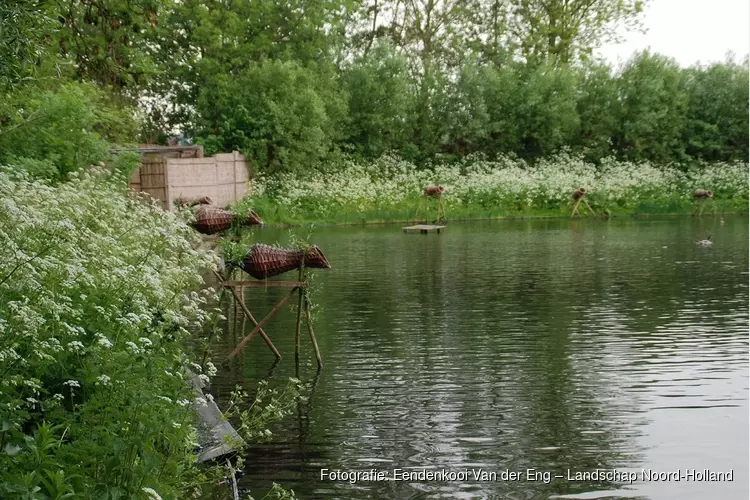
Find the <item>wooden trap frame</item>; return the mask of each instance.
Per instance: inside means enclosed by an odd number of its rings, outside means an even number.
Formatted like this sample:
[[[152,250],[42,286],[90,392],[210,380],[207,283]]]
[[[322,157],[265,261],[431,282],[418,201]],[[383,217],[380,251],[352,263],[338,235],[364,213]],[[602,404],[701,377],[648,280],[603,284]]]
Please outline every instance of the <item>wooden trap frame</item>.
[[[693,196],[693,206],[692,215],[696,215],[702,216],[707,206],[710,207],[712,215],[715,215],[716,211],[713,198],[713,192],[710,190],[700,189],[696,189]]]
[[[420,198],[414,219],[419,221],[419,217],[423,210],[426,214],[430,199],[437,199],[437,214],[434,223],[446,222],[446,218],[443,199],[443,195],[446,189],[442,186],[429,186],[424,189],[423,195]]]
[[[306,324],[316,358],[319,370],[323,368],[322,360],[312,324],[311,305],[306,293],[309,285],[306,279],[304,261],[299,271],[298,281],[263,281],[241,280],[225,280],[218,271],[213,271],[221,286],[231,291],[235,303],[239,305],[247,319],[254,325],[253,330],[247,335],[242,340],[228,356],[224,361],[225,365],[241,352],[256,334],[260,334],[267,345],[279,361],[283,358],[263,328],[297,292],[298,296],[298,303],[295,332],[295,362],[299,365],[300,345],[300,336],[302,313],[304,307]],[[242,296],[237,289],[242,287],[255,288],[289,288],[290,290],[259,323],[247,307]]]
[[[583,202],[590,211],[592,215],[596,215],[595,211],[591,207],[586,199],[586,190],[581,187],[573,192],[572,197],[575,202],[572,212],[571,216],[580,215],[578,209],[581,202]]]

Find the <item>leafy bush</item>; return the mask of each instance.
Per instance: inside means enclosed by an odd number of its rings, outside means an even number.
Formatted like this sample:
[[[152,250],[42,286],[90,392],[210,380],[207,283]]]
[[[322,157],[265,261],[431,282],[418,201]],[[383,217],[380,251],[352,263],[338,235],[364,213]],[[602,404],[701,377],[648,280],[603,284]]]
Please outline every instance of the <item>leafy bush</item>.
[[[193,414],[188,404],[191,394],[180,373],[188,360],[182,346],[190,327],[203,321],[208,313],[201,308],[208,293],[188,292],[202,283],[200,270],[216,264],[215,256],[194,249],[196,234],[176,217],[128,193],[100,172],[72,174],[73,180],[55,187],[26,176],[14,177],[0,171],[0,373],[0,488],[0,497],[65,498],[73,494],[82,498],[137,498],[152,490],[163,496],[183,498],[184,489],[197,481],[193,455]]]
[[[90,85],[69,83],[55,89],[43,91],[32,87],[11,94],[8,104],[13,111],[0,109],[0,163],[12,164],[29,172],[34,176],[58,181],[64,179],[71,173],[108,160],[112,143],[127,143],[135,138],[137,129],[135,118],[126,110],[119,109],[109,102],[105,93]],[[6,125],[2,123],[3,114],[6,114]]]

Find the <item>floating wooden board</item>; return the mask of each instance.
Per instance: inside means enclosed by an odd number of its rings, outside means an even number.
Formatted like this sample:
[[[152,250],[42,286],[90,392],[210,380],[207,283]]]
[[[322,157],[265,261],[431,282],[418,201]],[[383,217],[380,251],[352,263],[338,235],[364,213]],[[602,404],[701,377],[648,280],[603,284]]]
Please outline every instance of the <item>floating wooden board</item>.
[[[419,224],[417,225],[404,227],[402,228],[404,232],[417,231],[423,234],[426,234],[431,231],[435,231],[439,233],[448,226],[427,225]]]

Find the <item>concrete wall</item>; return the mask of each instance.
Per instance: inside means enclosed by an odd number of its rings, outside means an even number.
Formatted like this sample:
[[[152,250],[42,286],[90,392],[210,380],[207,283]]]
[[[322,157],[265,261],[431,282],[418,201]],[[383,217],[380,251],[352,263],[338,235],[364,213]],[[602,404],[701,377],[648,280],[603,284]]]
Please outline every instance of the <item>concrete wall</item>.
[[[245,196],[250,175],[249,165],[244,156],[236,152],[220,154],[211,157],[189,158],[171,158],[160,156],[143,157],[141,167],[132,177],[130,183],[131,189],[145,192],[161,202],[165,210],[173,210],[173,200],[178,197],[193,198],[208,196],[212,198],[217,205],[222,206],[235,202]]]

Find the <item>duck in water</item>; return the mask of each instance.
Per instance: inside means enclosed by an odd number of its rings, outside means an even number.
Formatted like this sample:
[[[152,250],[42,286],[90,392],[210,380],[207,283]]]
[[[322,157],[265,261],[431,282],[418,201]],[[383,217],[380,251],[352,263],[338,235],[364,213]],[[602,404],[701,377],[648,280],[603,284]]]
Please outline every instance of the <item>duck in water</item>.
[[[713,243],[711,240],[711,236],[709,235],[706,239],[696,242],[697,245],[705,247],[707,246],[711,246]]]

